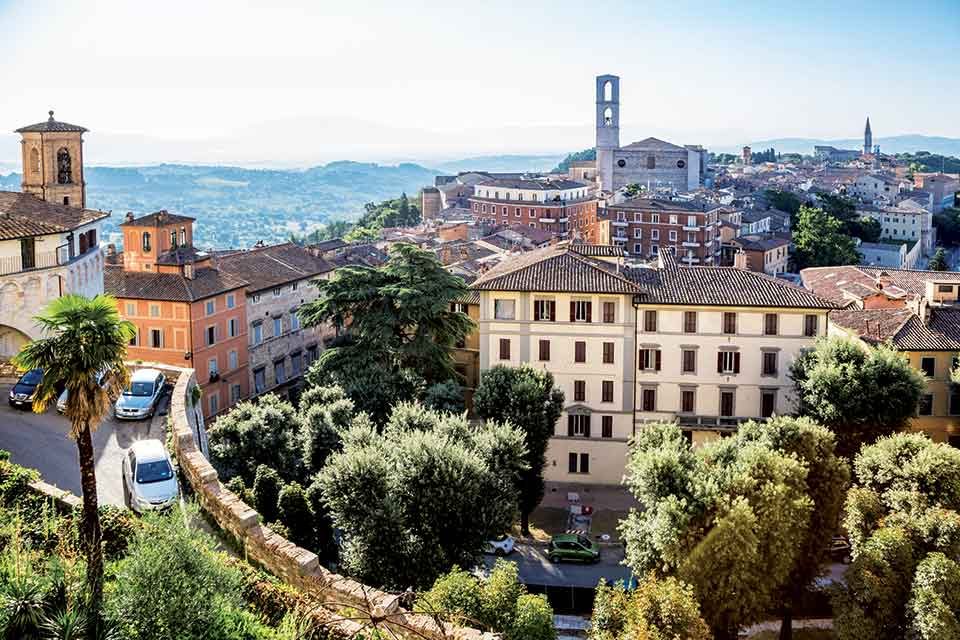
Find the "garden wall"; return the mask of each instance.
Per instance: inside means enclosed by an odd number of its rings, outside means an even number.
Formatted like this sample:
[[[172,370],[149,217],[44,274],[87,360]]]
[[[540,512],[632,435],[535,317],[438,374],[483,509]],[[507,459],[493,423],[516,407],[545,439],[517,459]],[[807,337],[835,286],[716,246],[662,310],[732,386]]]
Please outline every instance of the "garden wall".
[[[400,636],[423,639],[492,640],[498,636],[469,628],[437,623],[432,617],[413,613],[400,607],[400,597],[383,592],[329,571],[320,565],[316,554],[293,544],[260,522],[259,514],[220,483],[217,472],[200,451],[197,442],[197,420],[192,404],[192,391],[196,384],[194,370],[182,370],[174,387],[170,408],[174,447],[180,467],[195,493],[199,504],[222,529],[230,533],[241,546],[247,558],[289,584],[322,600],[335,612],[349,607],[384,623]]]

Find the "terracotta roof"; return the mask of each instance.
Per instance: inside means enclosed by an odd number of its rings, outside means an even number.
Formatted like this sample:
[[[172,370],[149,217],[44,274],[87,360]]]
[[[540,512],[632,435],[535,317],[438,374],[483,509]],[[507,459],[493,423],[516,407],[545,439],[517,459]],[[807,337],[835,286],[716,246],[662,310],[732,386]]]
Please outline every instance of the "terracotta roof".
[[[607,208],[611,210],[624,209],[658,212],[674,212],[678,213],[689,212],[702,212],[706,210],[706,203],[696,203],[684,201],[674,201],[654,198],[636,197],[614,205],[609,205]]]
[[[82,133],[88,130],[80,126],[54,120],[54,113],[52,110],[48,112],[49,116],[47,121],[41,122],[16,129],[16,133],[39,132],[78,132]]]
[[[866,342],[876,344],[889,340],[897,349],[907,351],[960,351],[960,308],[948,307],[932,307],[930,311],[929,323],[925,323],[909,308],[891,309],[847,310],[830,312],[830,321],[855,333]]]
[[[851,302],[849,294],[861,299],[868,295],[867,290],[854,285],[859,284],[877,294],[876,284],[881,274],[885,274],[890,280],[885,290],[890,297],[919,296],[925,295],[927,281],[960,283],[960,272],[947,272],[912,270],[863,266],[809,267],[801,271],[801,277],[805,287],[819,295],[838,303],[847,304]]]
[[[0,191],[0,240],[6,240],[67,232],[89,223],[108,217],[109,213],[94,210],[77,208],[45,201],[31,194],[25,193]]]
[[[309,250],[292,243],[285,243],[230,254],[217,259],[217,267],[222,271],[246,282],[248,291],[258,291],[309,278],[333,270],[333,266],[321,257],[314,256]]]
[[[773,236],[742,236],[731,240],[733,244],[738,245],[745,250],[752,251],[767,251],[789,245],[791,239]]]
[[[623,257],[626,255],[623,247],[618,245],[604,245],[592,244],[574,243],[569,246],[571,250],[582,255],[592,257]]]
[[[683,147],[664,141],[654,137],[649,137],[640,141],[636,141],[622,148],[628,150],[662,150],[681,151],[685,150]]]
[[[191,263],[209,258],[209,254],[198,250],[193,247],[181,246],[166,252],[158,256],[156,260],[156,264],[171,265],[181,265]]]
[[[581,188],[589,186],[585,183],[566,179],[548,180],[521,179],[503,178],[496,178],[488,181],[481,182],[479,186],[490,186],[506,188],[510,188],[534,190],[561,190]]]
[[[194,222],[196,218],[175,214],[171,214],[165,210],[161,210],[156,212],[148,214],[132,220],[128,220],[120,224],[120,226],[153,227],[179,223]]]
[[[479,290],[565,292],[582,293],[639,293],[638,287],[625,277],[610,270],[607,263],[591,259],[560,246],[551,246],[508,259],[485,273],[473,283],[472,288]]]
[[[193,279],[188,279],[179,274],[135,271],[125,271],[122,267],[108,266],[104,269],[104,292],[120,298],[182,302],[192,302],[246,286],[246,281],[213,268],[200,268],[195,270]]]

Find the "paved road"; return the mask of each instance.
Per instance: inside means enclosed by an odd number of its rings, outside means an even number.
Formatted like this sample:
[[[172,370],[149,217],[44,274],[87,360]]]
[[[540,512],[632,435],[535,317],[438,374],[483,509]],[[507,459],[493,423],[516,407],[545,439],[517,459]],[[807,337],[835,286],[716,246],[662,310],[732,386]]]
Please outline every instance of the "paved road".
[[[39,415],[27,410],[10,407],[6,400],[10,385],[1,385],[0,390],[3,394],[0,409],[0,449],[10,451],[12,460],[18,464],[39,470],[45,481],[80,496],[81,490],[76,444],[68,435],[69,427],[68,421],[51,407],[45,414]],[[120,506],[124,505],[121,474],[122,457],[132,441],[148,438],[164,439],[164,419],[159,415],[152,421],[118,421],[111,416],[104,420],[93,436],[99,501],[103,504],[111,504]]]
[[[601,552],[601,561],[595,564],[565,563],[552,564],[546,556],[543,547],[518,544],[512,554],[506,558],[516,563],[519,569],[519,578],[524,584],[594,588],[601,577],[610,582],[628,579],[631,573],[629,568],[621,564],[624,557],[622,547],[604,547]],[[487,569],[492,568],[496,558],[492,556],[484,556],[484,563]]]

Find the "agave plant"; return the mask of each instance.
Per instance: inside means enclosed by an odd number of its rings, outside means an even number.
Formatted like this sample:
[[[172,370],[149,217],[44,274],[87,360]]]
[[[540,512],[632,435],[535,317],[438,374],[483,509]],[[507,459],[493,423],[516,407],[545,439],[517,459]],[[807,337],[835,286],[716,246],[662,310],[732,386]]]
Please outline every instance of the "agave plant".
[[[87,615],[82,609],[76,608],[58,610],[45,616],[40,625],[41,636],[42,640],[80,640],[85,637],[87,628]]]

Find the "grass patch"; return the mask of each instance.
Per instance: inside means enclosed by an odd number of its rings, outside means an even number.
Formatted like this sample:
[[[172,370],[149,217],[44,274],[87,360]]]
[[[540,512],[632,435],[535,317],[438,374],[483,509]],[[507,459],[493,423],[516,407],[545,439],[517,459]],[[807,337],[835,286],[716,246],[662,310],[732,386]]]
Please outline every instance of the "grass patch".
[[[530,516],[530,528],[532,537],[538,542],[548,542],[551,536],[565,532],[568,528],[568,511],[562,508],[554,507],[538,507]],[[628,512],[603,509],[595,512],[592,519],[591,536],[598,535],[605,533],[611,535],[611,541],[619,540],[617,529],[620,520],[626,516]],[[519,538],[519,522],[514,525],[513,536]]]

